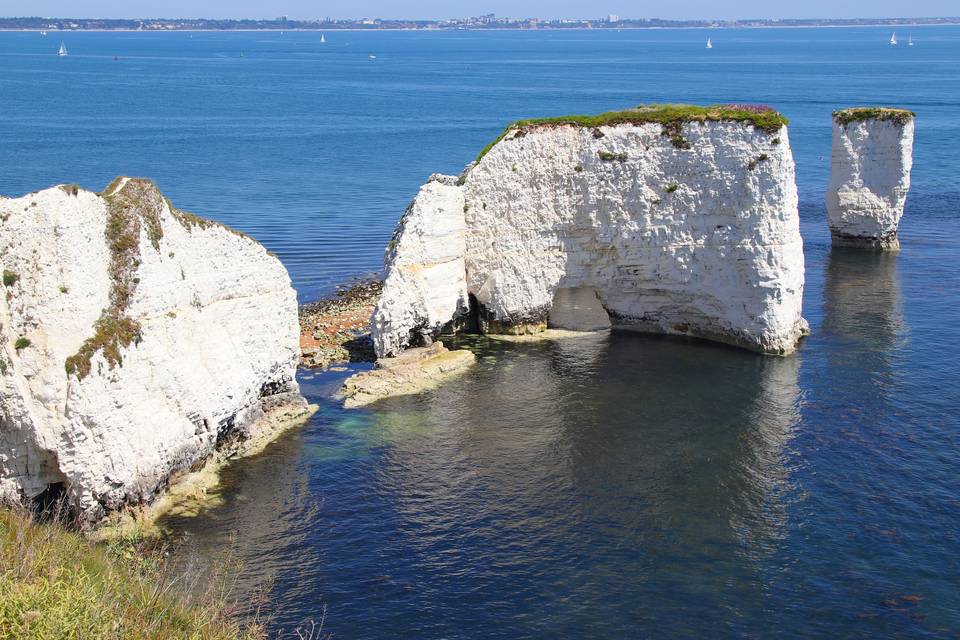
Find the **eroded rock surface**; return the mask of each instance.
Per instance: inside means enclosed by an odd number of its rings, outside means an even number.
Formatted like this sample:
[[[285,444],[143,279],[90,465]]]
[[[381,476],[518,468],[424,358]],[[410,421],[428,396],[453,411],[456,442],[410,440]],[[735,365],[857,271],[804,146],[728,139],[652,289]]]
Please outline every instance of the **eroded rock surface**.
[[[898,230],[910,185],[915,114],[906,110],[883,108],[853,108],[837,111],[834,117],[830,183],[827,196],[828,221],[834,245],[886,250],[899,250]]]
[[[798,219],[794,164],[784,119],[770,111],[758,118],[748,109],[673,107],[664,109],[522,123],[513,126],[455,182],[453,178],[434,179],[422,190],[399,228],[372,333],[378,356],[394,355],[422,335],[434,340],[446,323],[457,320],[465,294],[473,297],[480,328],[487,333],[538,334],[547,328],[555,301],[567,291],[592,290],[613,324],[653,332],[692,335],[777,355],[791,352],[808,327],[801,316],[804,264]],[[443,264],[442,288],[408,276],[433,269]],[[458,244],[432,230],[463,228],[462,270]],[[376,318],[404,318],[402,322],[377,322]],[[408,310],[437,309],[432,315]]]
[[[367,405],[385,398],[419,393],[436,387],[445,381],[463,372],[475,362],[475,355],[469,350],[448,350],[442,342],[435,342],[427,347],[411,348],[398,356],[378,360],[374,370],[350,376],[341,389],[345,407],[354,408]]]
[[[296,296],[283,265],[254,240],[222,226],[174,209],[149,180],[120,178],[100,195],[71,186],[56,187],[14,199],[0,199],[0,255],[5,275],[0,310],[0,496],[9,499],[53,497],[62,491],[88,522],[127,505],[151,501],[175,474],[202,466],[206,460],[282,423],[306,415],[307,407],[294,378],[299,352]]]

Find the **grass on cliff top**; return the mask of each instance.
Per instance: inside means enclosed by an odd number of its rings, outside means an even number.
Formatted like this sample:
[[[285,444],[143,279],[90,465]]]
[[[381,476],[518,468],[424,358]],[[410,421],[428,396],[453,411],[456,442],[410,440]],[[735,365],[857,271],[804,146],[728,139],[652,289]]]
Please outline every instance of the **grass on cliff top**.
[[[915,118],[915,113],[906,109],[879,107],[856,107],[839,110],[833,113],[834,120],[840,125],[845,126],[853,122],[868,120],[879,120],[892,121],[898,124],[903,125]]]
[[[2,508],[0,512],[0,640],[93,639],[163,639],[260,640],[268,636],[257,622],[241,623],[235,617],[237,610],[230,597],[232,571],[224,569],[193,579],[175,577],[161,553],[145,551],[129,543],[97,544],[55,522],[37,524],[25,510]]]
[[[772,108],[755,105],[724,105],[702,106],[679,104],[657,104],[653,105],[642,105],[634,109],[609,112],[596,115],[575,115],[522,120],[512,123],[495,139],[484,148],[477,157],[477,163],[499,142],[511,131],[529,127],[559,125],[572,125],[589,128],[622,124],[643,124],[654,123],[663,125],[665,130],[673,134],[682,124],[692,122],[723,121],[741,122],[749,124],[768,133],[775,133],[788,123],[788,119]]]

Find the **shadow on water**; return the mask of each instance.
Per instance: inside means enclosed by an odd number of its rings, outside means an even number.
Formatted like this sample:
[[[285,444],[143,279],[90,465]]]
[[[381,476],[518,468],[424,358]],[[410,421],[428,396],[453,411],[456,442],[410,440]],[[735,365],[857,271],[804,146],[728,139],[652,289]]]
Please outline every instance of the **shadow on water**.
[[[174,529],[190,536],[192,547],[212,549],[235,536],[249,581],[274,577],[273,599],[283,604],[276,625],[288,628],[330,606],[329,629],[353,637],[460,635],[457,630],[497,627],[496,636],[579,635],[586,625],[602,634],[620,634],[637,625],[664,625],[680,634],[707,630],[717,611],[750,603],[762,610],[762,563],[782,541],[788,510],[783,493],[790,488],[784,450],[798,418],[797,358],[766,358],[720,346],[616,332],[548,343],[508,344],[478,339],[479,362],[471,373],[430,393],[382,402],[371,411],[345,412],[322,396],[322,410],[302,432],[288,435],[258,458],[227,470],[225,501],[197,518],[173,521]],[[303,384],[307,391],[332,388],[322,376]]]
[[[348,637],[627,637],[636,633],[662,637],[797,637],[869,629],[879,637],[924,632],[923,616],[950,623],[949,603],[930,594],[951,593],[934,567],[948,563],[942,542],[928,541],[936,551],[912,558],[927,568],[921,580],[903,555],[908,522],[932,517],[941,529],[950,529],[945,510],[931,511],[927,497],[903,491],[917,471],[902,462],[912,451],[902,429],[916,418],[900,408],[899,359],[908,334],[902,313],[896,256],[833,251],[825,270],[823,325],[795,357],[766,357],[706,342],[613,332],[554,342],[508,343],[477,337],[463,339],[479,356],[472,371],[429,393],[384,401],[367,410],[345,411],[330,397],[346,374],[301,372],[302,389],[321,409],[305,429],[288,434],[259,457],[226,470],[224,503],[174,526],[205,554],[236,538],[247,587],[272,577],[271,601],[277,605],[276,629],[290,629],[327,609],[327,630]]]
[[[889,376],[894,368],[891,360],[897,347],[906,339],[907,326],[904,320],[901,307],[901,294],[897,267],[899,255],[889,252],[867,252],[855,249],[835,248],[829,254],[826,271],[824,319],[822,329],[827,338],[842,343],[828,353],[835,368],[843,369],[845,377],[850,375],[849,366],[871,372],[870,378],[883,374]]]
[[[514,596],[535,603],[540,614],[514,631],[520,633],[575,632],[587,626],[613,634],[625,632],[627,622],[675,627],[677,632],[692,632],[699,627],[690,617],[763,595],[756,585],[757,562],[777,547],[787,515],[782,497],[788,478],[782,452],[798,417],[797,359],[764,358],[724,347],[618,333],[546,344],[513,345],[467,379],[451,384],[427,398],[392,402],[378,420],[389,426],[394,415],[417,407],[430,428],[429,444],[419,439],[395,445],[393,454],[403,472],[384,477],[409,518],[416,519],[431,539],[456,538],[458,531],[468,531],[481,549],[513,549],[497,559],[489,577],[513,588]]]
[[[956,528],[956,502],[921,480],[943,464],[939,442],[948,442],[921,389],[929,384],[928,372],[911,366],[915,327],[908,324],[903,309],[903,261],[912,264],[914,257],[836,247],[827,253],[823,281],[823,313],[821,325],[804,347],[802,433],[792,445],[804,452],[804,468],[794,473],[794,481],[803,488],[803,497],[792,510],[792,520],[803,525],[790,532],[790,573],[773,582],[771,592],[788,605],[783,616],[802,620],[803,610],[817,610],[818,615],[802,622],[807,635],[836,635],[838,630],[869,637],[954,637],[957,613],[951,587],[941,568],[957,563],[942,536]]]

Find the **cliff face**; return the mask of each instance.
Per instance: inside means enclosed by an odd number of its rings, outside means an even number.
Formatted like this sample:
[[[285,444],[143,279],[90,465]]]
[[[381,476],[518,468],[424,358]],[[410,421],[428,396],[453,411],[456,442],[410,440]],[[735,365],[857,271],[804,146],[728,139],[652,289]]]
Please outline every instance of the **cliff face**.
[[[199,466],[217,451],[226,451],[281,421],[307,412],[294,377],[299,352],[296,297],[284,267],[258,243],[224,227],[173,209],[151,182],[126,178],[115,181],[102,196],[72,187],[56,187],[15,199],[0,200],[0,259],[3,263],[5,294],[0,301],[0,498],[49,497],[63,490],[87,520],[95,521],[106,511],[152,499],[176,473]]]
[[[380,300],[372,318],[372,333],[377,354],[395,355],[411,344],[420,344],[436,336],[447,322],[469,308],[465,277],[465,250],[464,195],[453,177],[434,175],[422,188],[403,216],[389,248],[387,259],[388,270]]]
[[[893,109],[858,108],[838,111],[834,115],[830,184],[827,197],[828,221],[834,245],[893,250],[899,249],[898,230],[910,184],[914,130],[914,114],[908,111]]]
[[[786,128],[778,121],[759,123],[722,117],[671,121],[631,121],[628,115],[583,122],[554,121],[513,126],[459,181],[464,203],[420,192],[415,205],[438,219],[462,218],[465,235],[463,265],[467,292],[475,298],[481,329],[495,333],[536,333],[550,325],[563,326],[570,319],[570,302],[598,299],[616,326],[655,332],[692,335],[770,353],[790,353],[807,327],[801,316],[803,257],[798,221],[794,166]],[[444,320],[401,327],[374,326],[378,355],[392,355],[418,332],[433,332]],[[396,283],[415,299],[423,296],[393,276],[408,234],[429,242],[428,238],[405,225],[400,231],[399,251],[389,256],[386,288]],[[396,314],[394,299],[383,298],[374,317]],[[587,309],[588,325],[604,326],[595,309]]]

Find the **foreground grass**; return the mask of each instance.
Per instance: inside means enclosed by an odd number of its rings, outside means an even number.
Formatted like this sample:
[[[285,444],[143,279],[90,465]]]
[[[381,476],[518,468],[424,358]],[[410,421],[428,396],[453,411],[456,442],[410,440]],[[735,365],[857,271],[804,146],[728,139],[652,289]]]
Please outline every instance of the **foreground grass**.
[[[103,544],[94,543],[56,523],[36,524],[26,511],[0,508],[0,640],[65,639],[164,639],[259,640],[267,637],[258,622],[239,623],[230,595],[235,567],[226,560],[212,572],[195,572],[191,578],[172,571],[162,552],[134,539]]]

